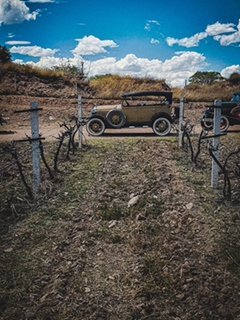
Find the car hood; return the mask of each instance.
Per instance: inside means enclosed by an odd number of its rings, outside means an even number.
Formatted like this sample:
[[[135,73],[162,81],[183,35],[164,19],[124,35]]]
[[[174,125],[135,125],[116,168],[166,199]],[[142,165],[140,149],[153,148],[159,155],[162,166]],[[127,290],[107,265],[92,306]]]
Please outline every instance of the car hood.
[[[121,104],[116,104],[118,105],[104,105],[98,106],[96,107],[97,111],[98,112],[111,111],[109,110],[116,109],[121,109]]]

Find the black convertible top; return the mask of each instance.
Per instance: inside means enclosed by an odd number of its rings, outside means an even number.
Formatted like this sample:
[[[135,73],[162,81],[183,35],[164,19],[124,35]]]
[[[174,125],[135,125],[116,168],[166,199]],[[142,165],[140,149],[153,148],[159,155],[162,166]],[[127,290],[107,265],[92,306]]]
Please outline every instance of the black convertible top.
[[[159,91],[155,90],[157,91],[150,91],[134,92],[123,94],[122,93],[122,98],[132,97],[143,96],[164,96],[168,100],[171,105],[172,101],[172,92],[166,91]]]

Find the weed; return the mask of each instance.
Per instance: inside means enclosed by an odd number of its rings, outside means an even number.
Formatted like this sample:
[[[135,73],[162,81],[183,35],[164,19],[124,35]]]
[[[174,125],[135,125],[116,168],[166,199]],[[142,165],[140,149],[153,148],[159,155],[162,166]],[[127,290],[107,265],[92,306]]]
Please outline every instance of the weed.
[[[98,209],[98,217],[104,220],[110,221],[113,220],[119,220],[124,217],[126,216],[127,212],[122,206],[116,203],[107,203],[105,202],[101,204]]]

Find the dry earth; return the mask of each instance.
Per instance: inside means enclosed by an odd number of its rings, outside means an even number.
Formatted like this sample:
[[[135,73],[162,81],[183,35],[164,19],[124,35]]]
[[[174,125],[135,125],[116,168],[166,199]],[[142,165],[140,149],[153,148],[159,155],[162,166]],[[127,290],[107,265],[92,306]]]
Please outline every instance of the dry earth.
[[[239,263],[231,248],[232,242],[240,240],[236,235],[240,216],[239,207],[226,206],[219,195],[211,190],[206,175],[196,168],[180,169],[173,143],[165,139],[156,139],[152,133],[148,132],[142,136],[136,133],[137,139],[119,142],[119,133],[113,141],[111,148],[104,148],[104,138],[102,147],[90,146],[85,156],[90,158],[85,168],[77,169],[81,162],[72,160],[72,167],[66,172],[64,181],[58,185],[57,191],[47,201],[32,208],[30,214],[32,218],[31,228],[26,229],[26,222],[20,221],[12,231],[5,235],[1,245],[3,274],[7,279],[0,279],[9,290],[9,296],[1,295],[0,320],[30,319],[53,320],[146,320],[235,320],[240,319],[239,289],[240,285],[239,272]],[[29,127],[29,113],[14,114],[12,110],[19,110],[29,108],[30,101],[37,100],[43,109],[40,116],[40,131],[48,138],[56,136],[61,129],[58,124],[68,120],[68,115],[77,114],[77,98],[29,98],[18,96],[0,96],[0,105],[3,115],[9,118],[9,123],[1,127],[2,131],[17,131],[13,135],[5,133],[0,135],[1,140],[23,138]],[[201,115],[202,105],[187,104],[185,115],[195,122]],[[90,163],[93,156],[97,164],[91,184],[86,186]],[[24,268],[11,274],[11,258],[15,258],[15,264],[22,263]],[[83,104],[83,116],[87,115],[92,106],[92,100],[85,100]],[[27,291],[18,293],[17,289],[23,281],[27,281]],[[27,268],[31,261],[35,261],[36,269]],[[121,133],[120,138],[128,136]],[[103,137],[112,136],[111,132]],[[42,226],[37,219],[43,220]]]

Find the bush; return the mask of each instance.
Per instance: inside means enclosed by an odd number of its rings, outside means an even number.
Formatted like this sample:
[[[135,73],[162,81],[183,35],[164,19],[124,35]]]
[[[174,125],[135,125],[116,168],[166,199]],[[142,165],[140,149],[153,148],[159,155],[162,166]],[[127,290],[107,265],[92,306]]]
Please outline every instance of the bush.
[[[235,72],[231,74],[229,78],[229,81],[232,85],[236,85],[240,84],[240,73]]]

